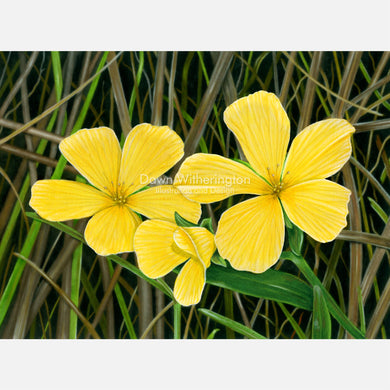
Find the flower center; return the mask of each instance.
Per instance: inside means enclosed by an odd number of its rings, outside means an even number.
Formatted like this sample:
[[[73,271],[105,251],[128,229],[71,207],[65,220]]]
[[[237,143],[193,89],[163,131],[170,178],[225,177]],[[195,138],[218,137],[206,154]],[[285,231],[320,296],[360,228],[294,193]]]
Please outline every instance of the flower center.
[[[114,202],[119,205],[122,205],[126,203],[126,197],[125,197],[121,194],[115,194],[113,197]]]
[[[267,167],[268,175],[268,183],[271,187],[272,191],[272,195],[278,197],[279,195],[285,187],[285,182],[284,184],[283,179],[287,177],[285,176],[290,174],[290,171],[288,171],[283,174],[280,169],[280,164],[276,164],[276,169],[274,171],[271,167]]]
[[[282,191],[283,187],[283,183],[281,181],[279,184],[273,185],[272,189],[273,191],[273,195],[278,196],[281,191]]]
[[[127,197],[124,194],[123,183],[118,183],[118,185],[116,191],[112,193],[112,198],[114,202],[118,205],[124,205],[126,202]]]

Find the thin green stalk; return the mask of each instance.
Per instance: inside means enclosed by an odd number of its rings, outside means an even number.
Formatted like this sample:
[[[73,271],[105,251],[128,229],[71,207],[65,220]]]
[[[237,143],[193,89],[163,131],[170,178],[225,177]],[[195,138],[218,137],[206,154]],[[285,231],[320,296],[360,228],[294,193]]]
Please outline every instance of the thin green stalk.
[[[16,202],[10,217],[8,221],[7,226],[0,242],[0,271],[2,270],[3,264],[3,260],[5,257],[7,249],[11,241],[12,235],[18,219],[21,210],[20,203]],[[29,173],[27,175],[21,188],[19,197],[23,203],[30,187]]]
[[[81,278],[82,253],[83,244],[80,244],[76,249],[73,254],[72,266],[71,275],[71,292],[70,297],[73,303],[77,306],[79,305],[79,297]],[[78,318],[75,312],[71,310],[70,314],[69,337],[71,339],[77,339],[77,322]]]
[[[139,56],[139,66],[137,70],[136,77],[134,81],[134,86],[131,93],[128,109],[129,113],[129,118],[131,124],[132,121],[133,113],[135,104],[136,102],[136,97],[139,85],[140,85],[142,74],[144,66],[144,53],[140,51]]]
[[[171,301],[164,309],[157,314],[149,324],[140,338],[141,339],[145,339],[156,323],[174,304],[174,301]]]
[[[13,270],[3,294],[0,300],[0,326],[1,326],[7,313],[12,300],[14,295],[16,291],[26,263],[23,259],[18,259]],[[27,238],[22,248],[21,253],[22,256],[25,257],[29,256],[38,234],[40,229],[41,223],[37,221],[34,221],[30,228]]]
[[[218,129],[219,133],[219,137],[222,149],[222,154],[226,156],[226,148],[222,127],[220,122],[218,119],[219,118],[218,111],[216,104],[214,104],[213,107],[214,114],[217,119],[217,124]],[[206,85],[209,86],[210,81],[207,72],[206,67],[204,63],[202,54],[198,51],[198,55],[200,62],[202,70],[204,76],[206,81]]]
[[[365,338],[364,334],[355,326],[341,310],[333,298],[329,293],[323,286],[320,281],[308,265],[303,257],[297,256],[291,252],[282,252],[280,259],[289,260],[295,264],[312,286],[319,286],[326,300],[328,308],[330,312],[333,316],[345,329],[347,331],[354,337],[358,339],[362,339]]]
[[[200,308],[198,311],[210,318],[214,320],[214,321],[223,325],[228,329],[230,329],[248,338],[253,339],[267,339],[264,336],[240,323],[223,316],[208,309]]]
[[[174,314],[174,339],[181,339],[181,306],[179,303],[175,303],[173,308]]]
[[[130,338],[133,339],[137,339],[137,335],[136,335],[132,321],[128,311],[128,309],[123,296],[119,283],[116,283],[114,290],[124,321],[126,327]],[[111,261],[107,258],[108,266],[110,271],[110,275],[112,276],[114,272],[114,270]]]
[[[232,291],[230,290],[226,290],[225,288],[224,293],[225,314],[225,316],[233,320],[234,316],[233,311],[233,298]],[[226,330],[226,336],[229,340],[235,338],[234,332],[229,326]]]
[[[300,339],[305,339],[307,338],[305,334],[299,325],[288,310],[286,308],[283,303],[279,302],[277,302],[280,307],[288,320],[297,334]]]
[[[56,95],[57,102],[60,101],[62,93],[63,87],[63,82],[62,71],[61,66],[60,55],[58,51],[53,51],[52,50],[51,55],[53,66],[53,71],[55,87]]]
[[[72,309],[77,313],[80,319],[91,333],[95,339],[100,339],[100,337],[90,323],[79,310],[77,307],[61,288],[50,278],[38,267],[30,260],[20,254],[16,253],[14,254],[26,263],[42,276],[46,281],[52,285],[52,286],[60,296],[70,307]]]

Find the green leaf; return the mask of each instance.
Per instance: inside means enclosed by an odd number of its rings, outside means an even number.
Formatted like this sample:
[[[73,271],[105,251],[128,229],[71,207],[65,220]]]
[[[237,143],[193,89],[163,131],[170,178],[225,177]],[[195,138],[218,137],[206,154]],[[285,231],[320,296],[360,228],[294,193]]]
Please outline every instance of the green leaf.
[[[114,289],[117,300],[122,314],[124,323],[126,327],[130,338],[133,339],[137,339],[137,335],[136,335],[132,321],[129,313],[128,308],[122,293],[120,286],[121,285],[117,282],[115,285]],[[109,259],[107,259],[108,266],[109,268],[111,278],[114,272],[114,269]]]
[[[244,325],[237,322],[219,314],[207,309],[201,308],[197,310],[215,321],[240,334],[251,339],[267,339],[264,336],[249,328]]]
[[[205,220],[204,218],[200,224],[200,226],[205,228],[209,230],[210,232],[214,234],[214,230],[213,230],[211,218],[205,218]]]
[[[293,306],[307,310],[312,310],[313,295],[312,290],[307,283],[304,282],[297,277],[283,272],[270,269],[260,274],[243,271],[238,271],[228,266],[226,268],[212,265],[208,269],[206,275],[207,283],[220,287],[226,288],[246,295],[273,300],[293,305]]]
[[[174,216],[175,214],[175,220],[177,225],[181,227],[197,227],[199,226],[187,220],[180,216],[180,214],[175,211]]]
[[[305,334],[299,325],[293,317],[292,315],[282,303],[278,302],[278,304],[282,310],[288,320],[292,326],[294,330],[297,334],[300,339],[305,339],[307,338]]]
[[[364,306],[363,301],[361,288],[359,286],[358,291],[358,300],[359,314],[359,318],[361,326],[361,330],[365,335],[366,331],[366,322],[364,310]]]
[[[21,277],[26,264],[24,260],[18,258],[15,265],[11,275],[8,280],[7,284],[0,299],[0,326],[1,326],[7,313],[15,293],[19,285],[19,281]],[[34,221],[30,228],[28,235],[26,239],[22,248],[21,255],[27,257],[30,253],[34,245],[36,239],[38,235],[41,223],[37,221]]]
[[[84,244],[80,243],[74,252],[73,255],[71,270],[71,292],[70,297],[73,303],[78,307],[79,305],[79,298],[81,279],[82,257],[82,253],[83,245]],[[77,328],[78,318],[76,313],[72,310],[70,314],[69,337],[71,339],[77,339]]]
[[[386,213],[376,201],[370,197],[368,197],[369,203],[370,201],[371,206],[378,215],[383,221],[386,224],[389,218],[387,214]]]
[[[214,339],[216,334],[220,329],[216,328],[208,335],[207,339]]]
[[[287,227],[289,245],[293,253],[299,256],[301,253],[302,246],[304,238],[304,234],[303,231],[293,224],[291,224],[292,226],[291,228]]]
[[[345,314],[340,308],[330,294],[325,288],[306,262],[302,256],[297,256],[291,252],[282,252],[281,257],[283,259],[289,260],[293,262],[303,274],[312,286],[318,286],[321,290],[326,301],[327,306],[329,311],[332,315],[345,330],[349,332],[352,336],[358,339],[365,339],[364,333],[357,328],[348,318]]]
[[[174,339],[180,339],[181,337],[181,306],[179,303],[175,303],[173,308],[174,314]]]
[[[227,264],[226,260],[222,258],[219,254],[217,250],[216,250],[211,258],[211,262],[212,262],[217,265],[225,267],[227,266]]]
[[[327,306],[325,298],[320,287],[316,285],[313,288],[313,298],[314,296],[313,305],[313,310],[312,333],[312,339],[331,339],[331,320],[329,312]]]
[[[76,230],[65,224],[60,222],[54,222],[43,219],[39,217],[36,213],[32,212],[26,212],[26,215],[31,218],[35,220],[49,225],[63,232],[80,241],[81,242],[86,243],[82,234]]]

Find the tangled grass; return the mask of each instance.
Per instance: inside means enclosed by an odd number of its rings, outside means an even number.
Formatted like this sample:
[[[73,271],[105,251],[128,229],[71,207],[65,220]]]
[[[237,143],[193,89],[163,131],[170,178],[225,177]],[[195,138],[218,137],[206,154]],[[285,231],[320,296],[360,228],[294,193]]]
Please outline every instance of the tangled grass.
[[[134,254],[105,258],[98,256],[81,241],[85,222],[49,224],[34,217],[28,205],[31,186],[38,178],[74,178],[78,173],[59,156],[58,143],[73,132],[84,127],[109,126],[122,138],[136,124],[145,122],[171,126],[185,142],[186,157],[198,151],[243,159],[242,151],[222,119],[223,110],[236,99],[259,90],[274,92],[280,99],[291,121],[292,135],[309,124],[328,117],[345,118],[355,126],[352,158],[335,178],[352,191],[347,228],[332,243],[320,244],[306,236],[302,252],[310,267],[351,323],[355,324],[366,338],[386,338],[390,330],[389,314],[390,296],[389,268],[390,230],[390,166],[388,142],[390,136],[390,52],[27,52],[0,52],[0,334],[2,338],[188,338],[192,339],[262,337],[274,339],[313,338],[313,318],[320,312],[294,304],[280,295],[269,296],[227,288],[211,271],[200,304],[187,308],[181,308],[165,296],[157,282],[152,285],[137,269]],[[216,224],[223,209],[241,201],[243,196],[204,206],[203,213]],[[297,277],[301,282],[308,283],[304,275],[290,262],[281,260],[274,268]],[[329,338],[352,337],[333,317],[329,326]],[[173,285],[169,274],[163,283]]]

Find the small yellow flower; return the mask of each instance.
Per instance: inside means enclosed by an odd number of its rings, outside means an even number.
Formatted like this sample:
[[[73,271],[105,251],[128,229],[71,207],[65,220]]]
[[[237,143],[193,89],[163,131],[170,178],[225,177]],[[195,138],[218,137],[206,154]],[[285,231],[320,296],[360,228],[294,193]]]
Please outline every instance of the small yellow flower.
[[[201,213],[200,205],[187,199],[172,185],[155,186],[139,192],[139,190],[164,173],[182,158],[184,144],[178,135],[166,126],[159,127],[146,124],[141,124],[133,128],[126,139],[122,151],[114,131],[106,127],[80,130],[60,143],[59,148],[64,156],[92,185],[66,180],[40,180],[33,185],[30,205],[41,217],[51,221],[61,221],[92,216],[85,229],[85,241],[97,254],[104,255],[133,251],[133,239],[136,228],[142,221],[137,212],[149,218],[158,218],[166,220],[174,220],[174,212],[176,211],[191,222],[197,222]]]
[[[175,298],[181,305],[186,306],[197,304],[200,300],[205,283],[205,276],[206,270],[210,265],[211,258],[216,249],[214,238],[213,234],[203,227],[181,227],[171,222],[159,220],[149,220],[142,223],[138,228],[135,234],[134,241],[134,249],[136,253],[139,267],[144,274],[151,278],[156,278],[164,276],[181,264],[186,262],[180,272],[176,279],[173,292]]]
[[[224,199],[235,194],[252,194],[257,196],[233,206],[222,214],[215,237],[217,248],[222,257],[228,259],[234,268],[260,273],[272,266],[278,259],[282,250],[285,235],[283,209],[293,223],[317,241],[326,242],[333,240],[346,225],[346,220],[350,191],[342,186],[325,179],[340,170],[351,155],[351,135],[355,130],[353,126],[343,119],[327,119],[310,125],[295,137],[286,156],[290,135],[290,122],[279,100],[274,94],[260,91],[236,101],[224,111],[224,121],[237,138],[251,167],[220,156],[199,153],[189,157],[184,162],[175,178],[174,183],[184,195],[190,199],[204,203],[209,203]]]

